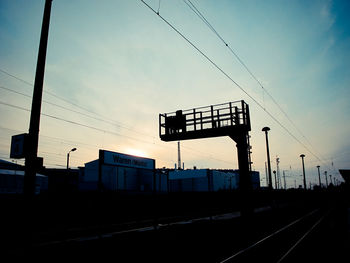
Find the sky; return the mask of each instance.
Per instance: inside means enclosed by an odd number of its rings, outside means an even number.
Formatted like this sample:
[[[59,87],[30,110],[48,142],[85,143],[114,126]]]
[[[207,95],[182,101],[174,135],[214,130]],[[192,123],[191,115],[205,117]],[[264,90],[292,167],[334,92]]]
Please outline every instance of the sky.
[[[66,166],[67,153],[73,148],[78,149],[70,154],[70,167],[78,167],[98,158],[98,149],[145,156],[156,160],[156,166],[173,168],[177,160],[177,142],[164,142],[159,139],[158,114],[242,100],[249,104],[252,127],[251,138],[253,169],[261,172],[261,184],[266,185],[265,174],[266,149],[265,134],[260,130],[266,126],[270,127],[269,141],[272,170],[276,170],[276,157],[280,160],[279,166],[280,174],[285,174],[288,188],[302,184],[302,166],[300,154],[305,154],[306,184],[319,184],[316,165],[320,165],[322,183],[325,184],[324,171],[341,181],[338,169],[350,169],[350,32],[350,1],[332,0],[289,1],[275,0],[260,1],[256,0],[217,1],[211,0],[145,0],[145,2],[193,44],[190,44],[140,0],[53,0],[46,63],[38,156],[44,157],[44,166],[62,168]],[[10,159],[11,136],[28,132],[31,103],[44,5],[45,0],[0,0],[0,158],[23,164],[23,160]],[[181,159],[186,168],[238,169],[236,145],[229,137],[181,141]],[[221,39],[190,9],[191,3],[196,7],[217,32]],[[207,58],[214,62],[222,71],[218,70]],[[194,46],[208,57],[203,56]]]

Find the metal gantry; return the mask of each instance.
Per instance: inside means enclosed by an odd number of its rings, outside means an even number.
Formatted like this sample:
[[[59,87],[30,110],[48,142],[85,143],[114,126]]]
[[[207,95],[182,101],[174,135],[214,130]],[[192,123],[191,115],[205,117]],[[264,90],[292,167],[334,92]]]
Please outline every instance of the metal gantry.
[[[224,136],[228,136],[236,142],[238,158],[238,163],[240,174],[240,184],[239,186],[241,190],[246,190],[251,188],[250,174],[251,168],[251,149],[249,139],[249,132],[251,129],[249,107],[243,100],[239,101],[231,102],[186,110],[180,110],[169,113],[159,114],[159,134],[162,141],[179,141],[183,140],[207,138]]]

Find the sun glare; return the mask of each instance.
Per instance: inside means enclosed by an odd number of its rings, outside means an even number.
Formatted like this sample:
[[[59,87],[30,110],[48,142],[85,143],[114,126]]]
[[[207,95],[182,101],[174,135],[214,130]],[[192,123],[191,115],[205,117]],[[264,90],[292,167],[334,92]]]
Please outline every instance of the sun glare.
[[[126,152],[127,154],[140,157],[146,157],[146,153],[140,150],[136,149],[128,149]]]

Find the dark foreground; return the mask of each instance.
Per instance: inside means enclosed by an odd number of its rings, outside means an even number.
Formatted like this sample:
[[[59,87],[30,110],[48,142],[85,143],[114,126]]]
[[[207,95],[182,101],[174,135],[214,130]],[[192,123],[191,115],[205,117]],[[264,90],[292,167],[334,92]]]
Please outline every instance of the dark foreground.
[[[33,259],[37,261],[70,260],[83,260],[96,258],[101,262],[250,262],[258,261],[265,262],[349,262],[350,240],[350,211],[346,192],[292,192],[254,193],[251,204],[255,207],[254,214],[240,216],[240,196],[236,193],[183,194],[156,196],[95,195],[41,196],[30,202],[21,197],[2,197],[2,212],[1,236],[3,255],[12,259]]]

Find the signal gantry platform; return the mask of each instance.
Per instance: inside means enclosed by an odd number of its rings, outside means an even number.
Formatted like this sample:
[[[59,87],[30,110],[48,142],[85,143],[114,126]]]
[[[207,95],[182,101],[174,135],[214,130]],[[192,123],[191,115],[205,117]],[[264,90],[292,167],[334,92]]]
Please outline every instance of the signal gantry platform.
[[[249,105],[242,100],[238,101],[185,110],[179,110],[169,113],[159,114],[159,134],[162,141],[175,141],[228,136],[236,142],[238,157],[238,164],[240,172],[240,190],[247,190],[251,188],[250,176],[251,166],[249,135],[251,128],[249,109]]]

